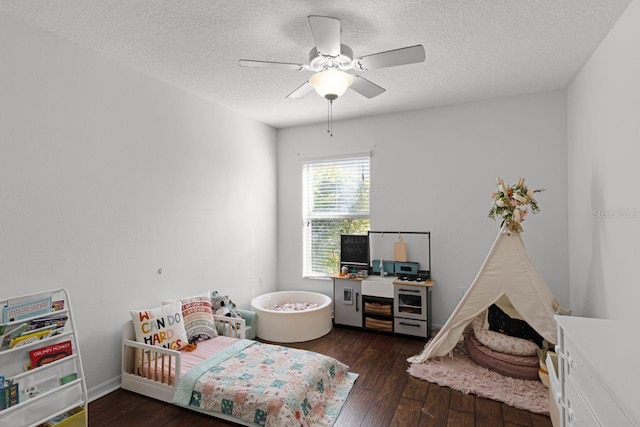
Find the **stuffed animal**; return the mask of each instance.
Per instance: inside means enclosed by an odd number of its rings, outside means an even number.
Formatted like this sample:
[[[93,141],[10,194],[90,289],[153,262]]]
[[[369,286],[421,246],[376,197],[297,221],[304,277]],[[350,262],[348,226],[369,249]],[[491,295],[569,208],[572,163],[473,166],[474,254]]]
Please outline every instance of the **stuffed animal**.
[[[188,352],[192,352],[196,350],[197,349],[197,345],[194,341],[194,343],[189,343],[182,347],[181,350],[184,350]]]
[[[211,295],[211,301],[213,313],[217,315],[238,318],[242,317],[235,311],[235,304],[230,300],[228,296],[223,296],[217,291],[213,291]]]

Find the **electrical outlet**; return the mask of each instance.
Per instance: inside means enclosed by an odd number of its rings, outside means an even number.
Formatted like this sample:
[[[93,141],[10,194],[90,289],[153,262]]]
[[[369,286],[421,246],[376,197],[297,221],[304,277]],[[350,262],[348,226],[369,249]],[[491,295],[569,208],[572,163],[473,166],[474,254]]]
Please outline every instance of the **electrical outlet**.
[[[258,279],[258,283],[259,287],[264,287],[264,276],[262,275],[260,275]]]

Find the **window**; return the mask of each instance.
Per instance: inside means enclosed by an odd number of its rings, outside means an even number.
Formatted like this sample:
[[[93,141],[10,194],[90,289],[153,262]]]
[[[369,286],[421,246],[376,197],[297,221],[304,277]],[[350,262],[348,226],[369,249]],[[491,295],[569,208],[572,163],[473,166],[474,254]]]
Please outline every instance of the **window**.
[[[340,250],[340,234],[366,234],[370,227],[370,157],[368,153],[348,157],[332,158],[305,161],[303,165],[303,242],[304,262],[303,271],[304,277],[324,277],[339,272]]]

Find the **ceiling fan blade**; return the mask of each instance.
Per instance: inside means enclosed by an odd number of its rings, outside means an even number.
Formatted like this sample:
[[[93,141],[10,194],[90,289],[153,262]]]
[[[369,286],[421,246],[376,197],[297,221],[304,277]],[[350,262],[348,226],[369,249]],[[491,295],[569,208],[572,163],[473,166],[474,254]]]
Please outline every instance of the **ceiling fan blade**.
[[[314,15],[310,15],[308,18],[314,40],[318,53],[322,55],[334,57],[340,55],[340,47],[341,29],[340,20],[329,17]]]
[[[349,88],[368,98],[372,98],[381,94],[387,90],[366,79],[360,76],[354,75],[354,81]]]
[[[307,81],[291,93],[290,94],[286,96],[286,98],[295,99],[299,99],[304,97],[310,93],[314,90],[313,86]]]
[[[354,59],[355,68],[359,70],[368,70],[415,63],[423,62],[425,59],[425,51],[423,45],[414,45],[416,46],[407,47],[369,55]]]
[[[269,68],[273,68],[293,70],[303,70],[308,69],[308,65],[302,64],[289,63],[277,62],[264,61],[248,60],[242,59],[238,61],[240,66],[246,67]]]

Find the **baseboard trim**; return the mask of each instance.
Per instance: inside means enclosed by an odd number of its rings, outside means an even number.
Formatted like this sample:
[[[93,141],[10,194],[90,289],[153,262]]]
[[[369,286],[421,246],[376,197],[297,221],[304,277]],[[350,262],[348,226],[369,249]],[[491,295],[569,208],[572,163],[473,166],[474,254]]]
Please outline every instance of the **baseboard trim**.
[[[432,323],[431,328],[433,330],[438,330],[443,329],[441,328],[445,325],[441,324],[436,324]]]
[[[96,386],[92,387],[88,390],[88,401],[91,402],[104,396],[120,388],[121,386],[121,378],[122,377],[118,376],[114,378]]]

